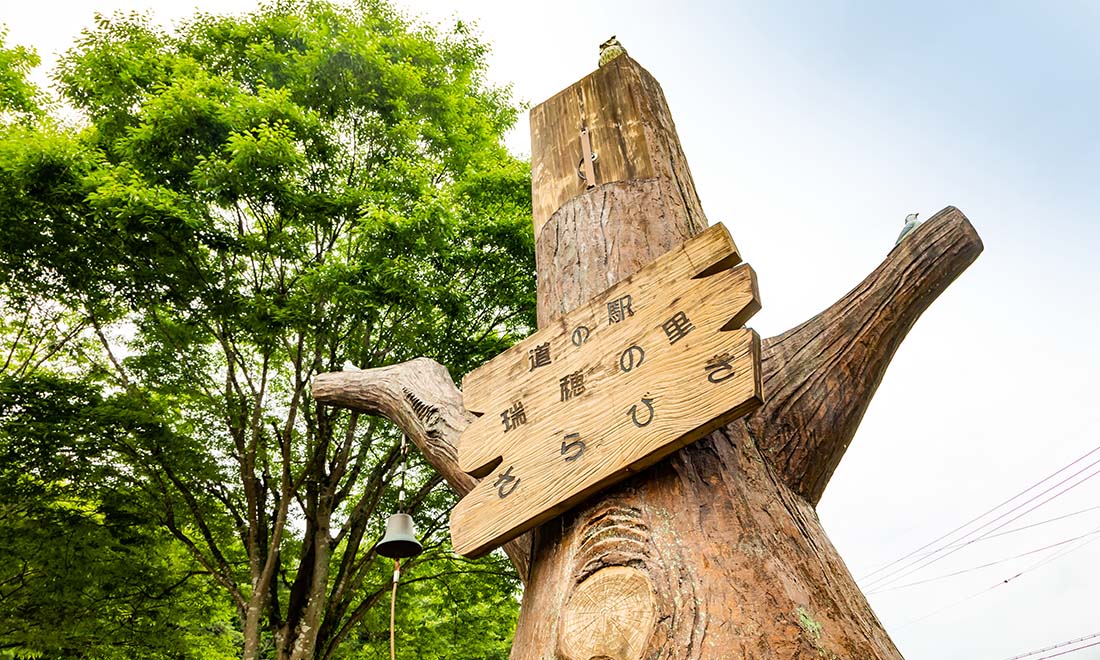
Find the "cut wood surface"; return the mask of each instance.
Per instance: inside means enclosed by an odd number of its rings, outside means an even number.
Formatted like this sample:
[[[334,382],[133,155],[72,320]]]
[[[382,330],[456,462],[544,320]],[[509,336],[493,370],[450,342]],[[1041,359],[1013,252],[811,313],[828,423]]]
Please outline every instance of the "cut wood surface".
[[[698,219],[694,224],[706,227],[687,163],[672,125],[672,119],[659,86],[649,73],[626,55],[617,58],[531,110],[530,119],[532,138],[532,207],[534,232],[537,239],[548,220],[566,201],[586,191],[589,187],[624,181],[654,180],[660,183],[661,193],[653,213],[683,214]],[[585,161],[582,132],[586,134],[591,152],[597,159]]]
[[[515,429],[514,444],[504,445],[505,460],[454,508],[451,519],[452,544],[457,553],[478,557],[517,535],[553,517],[596,492],[656,462],[660,458],[758,407],[762,402],[758,379],[759,339],[751,330],[717,332],[722,321],[696,314],[701,320],[694,338],[684,339],[680,352],[653,350],[635,374],[619,374],[616,355],[585,373],[592,382],[591,398],[579,400],[573,410]],[[721,360],[721,381],[709,382],[705,366],[709,359]],[[654,345],[664,339],[651,332],[639,339],[639,344]],[[623,377],[623,384],[616,387],[607,381]],[[468,438],[463,437],[459,457]]]
[[[762,403],[759,376],[759,338],[750,330],[738,329],[759,307],[755,277],[748,265],[722,268],[736,258],[727,231],[719,224],[618,285],[469,374],[463,382],[485,414],[464,430],[459,447],[460,468],[479,475],[496,468],[454,508],[451,519],[452,544],[457,553],[470,556],[480,555],[726,423],[755,409]],[[545,349],[546,365],[534,367],[537,348]]]
[[[917,318],[982,251],[981,240],[963,213],[949,206],[920,227],[893,250],[868,278],[826,311],[784,334],[762,341],[762,363],[768,400],[757,412],[699,440],[533,532],[504,545],[526,586],[511,659],[580,658],[587,648],[605,649],[591,630],[577,625],[573,597],[590,580],[627,566],[636,569],[643,587],[653,595],[653,618],[607,606],[607,627],[634,626],[646,642],[638,655],[632,642],[606,657],[615,660],[724,660],[730,657],[813,660],[822,658],[901,658],[823,530],[809,498],[819,494],[844,450],[896,347]],[[385,368],[326,374],[314,378],[313,395],[320,402],[382,415],[398,424],[460,495],[478,481],[458,468],[459,435],[472,420],[445,368],[429,359],[419,359]],[[858,370],[861,386],[828,378],[832,365]],[[853,341],[844,328],[858,328],[863,339]]]
[[[466,495],[478,481],[458,467],[456,446],[459,436],[475,417],[463,407],[461,393],[455,385],[446,367],[428,358],[418,358],[403,363],[372,369],[319,374],[312,380],[312,394],[316,401],[335,405],[386,418],[396,424],[422,453],[428,462],[458,495]],[[521,580],[526,581],[530,556],[530,538],[521,537],[505,544],[504,549],[514,565]]]
[[[654,595],[644,572],[628,567],[613,567],[595,575],[580,583],[564,609],[560,647],[566,660],[591,660],[595,658],[621,658],[625,660],[637,660],[645,651],[648,631],[652,629],[656,613]]]
[[[919,316],[982,251],[981,241],[963,214],[951,206],[937,214],[889,252],[880,267],[828,310],[761,346],[767,401],[758,411],[670,455],[657,464],[538,528],[534,533],[531,570],[513,646],[511,660],[536,660],[567,655],[576,644],[597,644],[596,640],[568,640],[569,601],[585,581],[625,565],[642,571],[655,595],[657,614],[642,655],[608,654],[613,660],[724,660],[729,657],[779,660],[833,658],[897,659],[901,657],[823,530],[813,507],[845,449],[896,347]],[[574,287],[598,288],[603,282],[596,277],[570,283],[569,297],[583,297]],[[620,616],[617,626],[636,625],[634,616]],[[652,242],[650,255],[660,254],[661,241]],[[667,227],[670,236],[684,228]],[[636,252],[622,258],[641,260]]]

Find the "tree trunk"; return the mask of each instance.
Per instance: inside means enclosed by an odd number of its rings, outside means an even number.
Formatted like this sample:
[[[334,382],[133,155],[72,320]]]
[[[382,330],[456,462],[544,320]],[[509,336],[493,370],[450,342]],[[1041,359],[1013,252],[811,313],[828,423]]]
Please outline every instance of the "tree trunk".
[[[981,242],[963,214],[948,207],[910,236],[858,287],[819,316],[763,344],[765,406],[755,414],[705,438],[549,524],[535,533],[529,578],[511,657],[515,660],[554,658],[573,660],[767,658],[899,658],[898,653],[820,525],[814,507],[849,442],[895,350],[921,313],[981,251]],[[589,250],[607,243],[593,226],[615,217],[640,215],[632,202],[619,211],[607,203],[618,196],[598,189],[568,202],[546,226],[542,239],[580,242],[577,248],[539,245],[539,255]],[[606,251],[609,271],[636,270],[664,252],[687,229],[659,224],[647,229],[656,238],[627,252],[619,244]],[[571,300],[585,300],[608,286],[600,270],[541,260],[539,276],[563,283]],[[575,232],[553,231],[556,220],[578,226],[578,217],[588,221]],[[560,301],[539,299],[540,308],[561,309]]]
[[[534,531],[532,544],[512,542],[509,552],[527,583],[511,656],[513,660],[714,660],[732,658],[901,658],[820,525],[814,507],[848,445],[897,346],[920,314],[982,251],[981,241],[962,213],[949,206],[908,236],[864,282],[823,313],[762,345],[765,405],[750,417],[731,424]],[[628,276],[705,226],[685,162],[652,166],[651,171],[676,179],[675,187],[653,181],[608,181],[568,200],[537,229],[540,326]],[[318,376],[313,384],[316,400],[386,415],[403,427],[429,460],[460,493],[468,490],[473,479],[456,471],[454,445],[470,419],[445,369],[427,359],[381,369]],[[641,69],[642,89],[650,89],[650,135],[668,132],[650,152],[673,160],[683,159],[658,86]],[[672,188],[683,198],[669,202]],[[636,67],[627,57],[619,64]]]

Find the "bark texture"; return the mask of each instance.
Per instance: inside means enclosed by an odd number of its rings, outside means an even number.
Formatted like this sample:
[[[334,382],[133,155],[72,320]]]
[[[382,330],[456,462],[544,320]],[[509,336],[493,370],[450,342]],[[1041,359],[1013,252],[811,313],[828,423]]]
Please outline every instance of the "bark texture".
[[[624,54],[531,110],[533,219],[538,269],[538,322],[541,327],[564,312],[589,301],[574,297],[584,291],[571,286],[572,268],[583,269],[606,283],[597,289],[596,294],[649,262],[633,263],[649,253],[644,245],[659,245],[663,253],[706,228],[707,222],[663,92],[655,77]],[[585,131],[597,156],[594,181],[582,181],[577,177],[578,157],[584,163],[581,132]],[[541,276],[548,273],[564,278]]]
[[[538,269],[538,324],[545,328],[553,319],[588,302],[592,296],[635,273],[650,262],[649,253],[664,254],[705,229],[707,225],[698,215],[682,213],[680,205],[671,207],[661,202],[667,192],[658,179],[610,182],[568,201],[550,217],[536,241],[536,261]],[[579,288],[575,284],[578,279],[594,282],[592,287]],[[576,240],[581,236],[586,237],[583,242]]]
[[[536,531],[528,571],[528,545],[522,537],[508,551],[528,583],[512,650],[512,659],[582,659],[869,658],[900,657],[819,523],[814,506],[844,452],[896,348],[918,316],[981,252],[982,242],[961,211],[947,207],[908,237],[862,283],[823,313],[763,344],[766,404],[751,418],[732,423]],[[320,401],[384,415],[400,425],[457,491],[466,492],[474,480],[457,469],[454,457],[459,434],[471,418],[444,367],[423,358],[383,369],[318,376],[313,395]],[[596,584],[631,568],[629,595],[639,591],[638,580],[648,581],[652,599],[632,597],[628,603]],[[666,240],[644,244],[647,256],[630,251],[630,259],[642,265],[665,251]],[[587,281],[574,280],[591,295],[606,287],[607,276],[594,270]],[[605,613],[589,627],[575,624],[577,611]],[[595,608],[586,601],[593,592],[609,593],[606,608]],[[681,227],[667,230],[676,237],[686,230]],[[641,626],[645,644],[635,642]]]
[[[963,213],[949,206],[908,236],[862,283],[824,312],[761,345],[765,404],[751,416],[724,427],[508,545],[507,550],[527,583],[511,656],[513,660],[667,660],[901,658],[820,525],[814,508],[851,440],[894,353],[917,318],[982,251],[982,243]],[[623,56],[532,111],[534,191],[536,211],[539,325],[543,326],[630,275],[705,228],[706,223],[659,84],[631,59]],[[465,494],[475,481],[457,468],[455,445],[471,418],[444,367],[425,359],[381,369],[319,376],[313,385],[316,400],[384,415],[400,425],[452,487]],[[575,172],[582,129],[598,153],[595,187],[581,191]]]

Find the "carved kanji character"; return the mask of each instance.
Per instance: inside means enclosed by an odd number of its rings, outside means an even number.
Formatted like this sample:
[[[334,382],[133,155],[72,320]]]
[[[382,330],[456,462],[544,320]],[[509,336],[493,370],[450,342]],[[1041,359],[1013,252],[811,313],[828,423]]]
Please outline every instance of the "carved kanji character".
[[[515,401],[510,408],[501,413],[502,422],[504,426],[504,431],[507,432],[521,425],[526,423],[526,416],[522,401]]]
[[[639,419],[638,412],[639,414],[638,405],[636,404],[631,406],[629,413],[635,426],[640,427],[644,427],[651,423],[654,417],[655,411],[652,404],[653,400],[649,398],[643,397],[640,402],[645,406],[647,412],[644,421]]]
[[[628,316],[633,316],[635,312],[631,309],[632,299],[629,294],[621,297],[613,301],[607,303],[609,322],[613,324],[623,321]]]
[[[561,401],[566,401],[583,393],[585,388],[583,371],[578,371],[567,375],[560,379],[560,387]]]
[[[707,374],[708,381],[712,383],[719,383],[736,375],[732,363],[733,357],[727,353],[712,358],[707,362],[704,368]]]
[[[538,345],[534,348],[529,350],[530,370],[532,371],[536,368],[551,364],[550,348],[549,341],[545,343]]]
[[[641,365],[645,358],[645,352],[643,348],[638,345],[633,345],[624,351],[620,356],[619,362],[621,371],[625,373]]]
[[[565,458],[565,462],[571,462],[579,459],[586,449],[586,445],[583,441],[579,440],[579,433],[571,433],[566,435],[561,447],[561,453]],[[577,452],[572,455],[567,455],[573,451]],[[571,439],[576,439],[571,442],[565,442]]]
[[[578,347],[585,343],[588,339],[590,334],[590,330],[587,326],[581,325],[574,329],[572,336],[572,341],[573,345]]]
[[[510,466],[507,470],[499,475],[493,485],[498,489],[498,496],[503,499],[512,493],[518,485],[521,479],[511,474],[512,470],[514,466]]]
[[[664,322],[661,326],[669,340],[670,344],[674,344],[695,328],[684,312],[680,311],[668,320]]]

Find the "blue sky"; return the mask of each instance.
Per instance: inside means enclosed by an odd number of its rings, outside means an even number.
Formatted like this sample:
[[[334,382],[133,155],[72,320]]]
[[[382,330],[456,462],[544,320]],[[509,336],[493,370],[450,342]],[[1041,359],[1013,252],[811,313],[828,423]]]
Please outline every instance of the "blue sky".
[[[518,99],[537,104],[596,68],[597,45],[612,34],[662,83],[709,220],[725,223],[759,276],[764,308],[751,324],[767,337],[817,313],[858,283],[889,251],[907,213],[919,211],[924,218],[951,204],[967,214],[985,241],[985,253],[926,313],[903,344],[819,508],[824,526],[856,576],[907,553],[1015,493],[1100,444],[1098,396],[1100,248],[1100,2],[630,2],[562,0],[549,4],[472,0],[461,3],[407,0],[403,6],[434,21],[475,20],[492,48],[490,76],[496,83],[512,83]],[[876,611],[907,659],[1002,658],[1100,630],[1094,615],[1099,541],[980,596],[970,597],[1050,553],[871,598]],[[11,42],[37,46],[45,57],[65,47],[96,10],[152,8],[167,21],[187,15],[196,4],[208,11],[244,11],[254,4],[245,0],[185,2],[127,0],[42,1],[3,8]],[[1100,527],[1100,511],[968,547],[913,578],[930,577],[1029,551]],[[1100,479],[1094,479],[1021,521],[1023,525],[1100,503]],[[508,137],[513,151],[530,151],[525,120]]]

